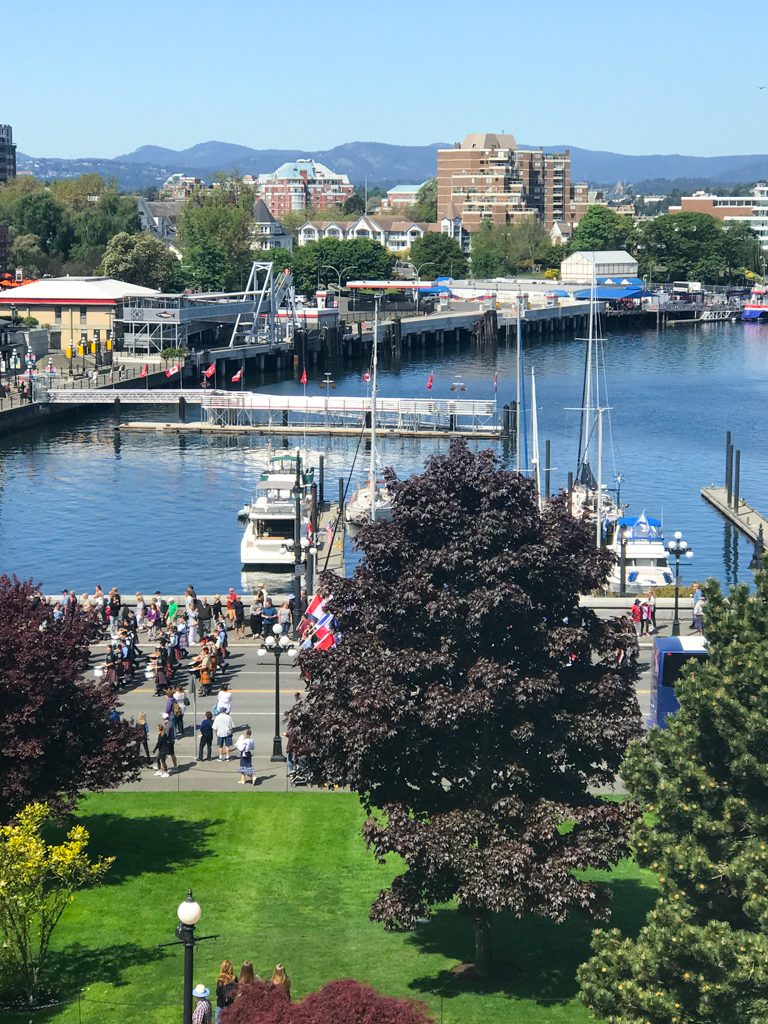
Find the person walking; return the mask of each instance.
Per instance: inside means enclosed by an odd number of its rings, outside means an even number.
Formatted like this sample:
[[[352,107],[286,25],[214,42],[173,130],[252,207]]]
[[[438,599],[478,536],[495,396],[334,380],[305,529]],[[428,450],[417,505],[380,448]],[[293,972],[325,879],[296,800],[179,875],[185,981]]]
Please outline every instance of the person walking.
[[[629,614],[637,636],[639,638],[642,634],[642,609],[640,603],[640,599],[636,598],[630,610]]]
[[[135,606],[135,614],[137,631],[144,631],[145,627],[145,620],[147,607],[142,594],[138,591],[135,596],[136,605]]]
[[[175,730],[175,735],[177,739],[182,738],[184,733],[184,716],[185,710],[190,704],[189,698],[185,694],[182,683],[177,683],[176,689],[173,694],[174,702],[172,709],[173,719]]]
[[[275,967],[271,980],[273,986],[283,988],[290,1002],[291,996],[291,983],[284,966],[279,962]]]
[[[166,778],[170,777],[167,768],[168,741],[163,723],[158,723],[156,742],[152,752],[157,754],[157,762],[155,776]]]
[[[212,1008],[209,999],[210,991],[203,984],[199,984],[193,989],[192,994],[196,999],[197,1003],[192,1016],[192,1024],[212,1024]]]
[[[213,722],[213,728],[217,738],[218,756],[219,761],[229,761],[234,727],[234,723],[232,718],[228,711],[219,711]]]
[[[695,631],[695,619],[693,609],[700,600],[702,596],[702,592],[698,582],[694,581],[691,585],[692,608],[691,621],[691,629]]]
[[[245,734],[239,738],[236,745],[240,755],[239,772],[241,777],[238,784],[244,784],[249,780],[254,785],[254,776],[252,764],[252,756],[254,748],[254,742],[252,738],[252,730],[247,728]]]
[[[174,769],[178,769],[178,763],[175,754],[175,726],[170,716],[167,712],[162,715],[162,727],[166,736],[167,754],[171,759]]]
[[[147,767],[152,766],[152,760],[148,746],[149,730],[145,712],[141,711],[138,717],[136,725],[138,737],[139,751],[143,750],[147,760]]]
[[[282,631],[286,636],[290,634],[292,621],[292,613],[289,601],[285,601],[280,607],[278,611],[277,618],[278,623],[282,627]]]
[[[199,761],[206,759],[210,761],[212,757],[213,725],[213,716],[211,711],[207,711],[203,720],[196,726],[200,733],[198,756]],[[207,758],[204,758],[204,753],[207,749]]]
[[[234,973],[234,966],[231,960],[224,960],[221,965],[216,987],[216,1003],[215,1024],[219,1024],[222,1010],[231,1005],[236,999],[238,983]]]

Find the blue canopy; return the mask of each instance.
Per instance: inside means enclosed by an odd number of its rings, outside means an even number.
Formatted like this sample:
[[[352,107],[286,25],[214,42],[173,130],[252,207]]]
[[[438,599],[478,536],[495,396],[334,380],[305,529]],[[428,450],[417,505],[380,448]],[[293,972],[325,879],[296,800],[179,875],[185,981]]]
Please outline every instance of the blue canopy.
[[[613,301],[623,299],[634,299],[642,297],[650,293],[646,293],[642,286],[636,287],[627,287],[623,288],[608,286],[600,286],[594,289],[594,296],[596,300],[605,301]],[[590,299],[593,293],[592,289],[588,288],[574,293],[574,298],[579,300]]]
[[[555,288],[550,290],[545,294],[557,297],[568,297],[570,293],[563,289]]]
[[[638,521],[645,522],[652,527],[661,528],[662,524],[659,520],[652,517],[639,516],[629,517],[625,516],[619,518],[617,521],[618,525],[622,527],[633,527],[637,525]]]

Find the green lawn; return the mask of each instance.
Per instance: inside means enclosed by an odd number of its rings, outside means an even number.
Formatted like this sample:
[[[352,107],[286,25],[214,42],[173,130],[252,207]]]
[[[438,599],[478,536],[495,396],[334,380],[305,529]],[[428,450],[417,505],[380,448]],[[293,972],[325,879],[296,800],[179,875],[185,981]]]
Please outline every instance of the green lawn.
[[[510,975],[483,988],[449,973],[452,966],[473,956],[469,923],[452,909],[439,910],[430,923],[412,934],[388,933],[368,920],[368,906],[392,872],[375,864],[358,835],[362,817],[356,798],[347,794],[258,794],[247,791],[230,794],[112,794],[85,799],[77,815],[91,833],[91,852],[117,856],[105,886],[79,894],[55,936],[54,965],[67,1006],[2,1018],[9,1021],[60,1024],[159,1024],[180,1019],[182,956],[180,948],[157,948],[173,938],[177,906],[191,886],[203,909],[198,935],[218,933],[219,938],[198,946],[194,979],[212,985],[220,960],[252,958],[257,971],[267,976],[276,961],[284,961],[298,996],[330,979],[350,976],[367,981],[386,993],[425,998],[442,1024],[550,1024],[588,1022],[589,1016],[577,1001],[574,971],[588,951],[589,926],[579,920],[563,926],[501,918],[495,928],[497,954],[518,966]],[[654,898],[653,878],[627,862],[612,874],[616,925],[626,931],[637,930]]]

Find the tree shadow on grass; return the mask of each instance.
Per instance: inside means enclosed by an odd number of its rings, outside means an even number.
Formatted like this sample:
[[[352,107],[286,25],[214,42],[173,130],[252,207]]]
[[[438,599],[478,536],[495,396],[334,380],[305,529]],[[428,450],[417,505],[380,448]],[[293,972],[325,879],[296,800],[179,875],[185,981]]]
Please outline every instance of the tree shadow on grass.
[[[105,876],[103,885],[119,885],[129,877],[149,873],[161,873],[170,876],[175,870],[200,861],[208,854],[217,828],[223,822],[211,819],[191,820],[166,814],[144,817],[125,816],[109,813],[90,813],[78,819],[90,835],[88,851],[92,858],[99,856],[115,856],[115,861]]]
[[[600,927],[617,927],[624,935],[633,936],[639,932],[658,895],[654,889],[635,880],[613,880],[613,917],[607,925],[588,921],[580,915],[560,925],[537,917],[520,921],[509,914],[497,915],[493,923],[493,947],[498,966],[487,979],[472,972],[460,974],[445,970],[434,976],[413,979],[410,986],[420,992],[451,998],[469,992],[480,994],[497,993],[512,998],[529,1000],[546,1004],[568,1002],[577,994],[576,969],[590,956],[590,940],[593,929]],[[474,934],[471,920],[453,908],[436,911],[429,924],[420,927],[408,940],[426,953],[435,954],[464,963],[474,960]]]

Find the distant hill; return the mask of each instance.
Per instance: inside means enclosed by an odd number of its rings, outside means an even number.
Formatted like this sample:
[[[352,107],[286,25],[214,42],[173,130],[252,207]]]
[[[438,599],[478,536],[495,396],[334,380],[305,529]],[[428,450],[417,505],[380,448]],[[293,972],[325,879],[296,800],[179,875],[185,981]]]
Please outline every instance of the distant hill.
[[[403,146],[373,142],[350,142],[327,150],[259,149],[217,141],[209,141],[178,151],[159,146],[147,145],[113,159],[99,158],[62,159],[32,157],[22,153],[17,154],[18,169],[49,180],[92,172],[116,176],[124,190],[137,190],[161,183],[170,173],[179,172],[208,179],[216,172],[237,170],[242,174],[256,174],[275,170],[281,163],[301,157],[312,157],[361,184],[367,176],[369,183],[387,187],[397,183],[418,183],[436,174],[436,151],[450,144],[438,143],[421,146]],[[570,148],[572,159],[572,180],[586,180],[597,186],[618,182],[653,185],[652,191],[665,191],[664,183],[685,179],[699,182],[702,187],[768,179],[768,155],[744,155],[705,157],[678,155],[631,156],[605,151],[594,151],[573,146],[545,146],[548,153]]]

